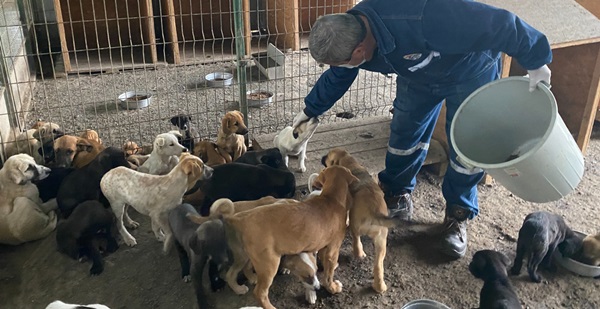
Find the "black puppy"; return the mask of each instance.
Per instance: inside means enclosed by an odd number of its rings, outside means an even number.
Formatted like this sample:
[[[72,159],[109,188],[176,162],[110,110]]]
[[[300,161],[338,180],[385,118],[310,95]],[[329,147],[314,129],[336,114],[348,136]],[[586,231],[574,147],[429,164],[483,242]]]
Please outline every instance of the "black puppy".
[[[116,231],[115,218],[112,212],[97,201],[85,201],[76,207],[68,219],[59,221],[56,230],[56,236],[58,251],[74,259],[82,257],[87,257],[92,260],[93,265],[90,270],[90,275],[98,275],[102,273],[104,269],[102,255],[100,254],[98,242],[100,238],[106,238],[106,251],[111,252],[118,250],[118,244],[114,236]]]
[[[48,177],[47,177],[42,180],[34,182],[38,189],[40,198],[44,203],[53,198],[56,198],[60,185],[63,181],[75,168],[62,168],[56,167],[51,169],[51,171]]]
[[[265,164],[271,167],[281,169],[288,169],[283,160],[280,150],[277,148],[269,148],[269,149],[250,151],[246,152],[236,160],[234,162],[240,163],[253,164],[252,165]]]
[[[513,287],[508,278],[507,269],[511,261],[507,256],[500,252],[492,250],[482,250],[475,253],[469,266],[469,270],[475,277],[483,280],[484,284],[480,294],[480,300],[479,309],[509,309],[522,308],[520,301]]]
[[[209,264],[209,276],[212,290],[216,291],[224,287],[226,283],[219,275],[219,268],[228,263],[229,258],[228,253],[229,249],[227,243],[223,222],[219,219],[211,219],[200,217],[192,205],[188,204],[181,204],[169,212],[168,219],[173,232],[174,242],[178,252],[181,266],[181,275],[185,283],[193,279],[198,305],[200,309],[209,307],[204,293],[204,289],[202,285],[203,271],[207,261]],[[201,223],[192,222],[189,218],[190,214],[207,221]],[[190,263],[191,261],[194,276],[190,276]]]
[[[183,137],[178,139],[179,143],[191,151],[194,149],[195,143],[200,141],[200,137],[197,131],[193,126],[191,122],[192,116],[185,114],[178,114],[170,119],[171,124],[172,124],[178,128],[180,132]]]
[[[58,207],[63,218],[67,218],[75,208],[79,204],[87,200],[99,200],[108,208],[111,206],[102,194],[100,187],[100,182],[103,175],[113,168],[120,166],[124,166],[129,167],[129,163],[125,158],[125,154],[123,150],[113,147],[108,147],[96,156],[90,163],[83,167],[72,172],[64,179],[59,188],[57,196]]]
[[[561,216],[543,211],[528,214],[519,232],[516,255],[513,266],[510,273],[517,276],[520,272],[522,267],[523,258],[527,257],[528,261],[527,270],[532,281],[537,283],[541,282],[541,278],[537,272],[538,266],[543,262],[544,267],[551,268],[552,258],[557,247],[561,250],[563,256],[570,257],[578,251],[582,244],[582,239],[577,236],[567,225]]]
[[[220,198],[228,198],[233,201],[254,200],[270,195],[276,198],[290,198],[294,196],[296,184],[294,174],[288,170],[279,169],[273,168],[264,164],[255,165],[234,162],[226,164],[220,165],[214,167],[213,176],[209,179],[197,182],[196,186],[188,192],[192,193],[198,188],[204,195],[204,199],[200,208],[200,212],[203,216],[207,216],[213,202]]]

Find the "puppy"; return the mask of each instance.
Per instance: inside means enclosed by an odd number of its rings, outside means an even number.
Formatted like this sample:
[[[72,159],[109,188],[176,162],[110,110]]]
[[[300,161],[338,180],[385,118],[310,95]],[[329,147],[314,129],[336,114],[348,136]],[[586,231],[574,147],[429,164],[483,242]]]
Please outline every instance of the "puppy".
[[[181,275],[184,282],[188,282],[193,279],[196,290],[197,301],[200,308],[209,308],[202,285],[203,271],[206,264],[209,263],[209,276],[212,290],[216,291],[224,287],[225,281],[220,278],[219,272],[219,268],[228,263],[228,246],[222,221],[218,219],[213,220],[207,219],[202,224],[195,223],[188,219],[189,213],[198,217],[198,214],[191,204],[182,204],[169,211],[168,217],[169,224],[173,232],[174,241],[170,241],[177,249],[181,266]],[[190,262],[194,265],[195,271],[193,277],[190,274]]]
[[[45,309],[111,309],[105,305],[97,304],[80,305],[74,304],[68,304],[58,300],[56,300],[48,305]]]
[[[306,155],[306,150],[308,141],[312,136],[316,130],[319,124],[318,118],[314,117],[306,121],[301,123],[295,128],[289,126],[285,128],[276,135],[273,142],[274,146],[278,148],[283,156],[285,165],[288,166],[289,156],[297,156],[299,165],[298,171],[302,172],[306,171],[305,161]]]
[[[44,164],[44,159],[42,154],[40,154],[39,150],[44,144],[52,141],[64,134],[63,132],[57,124],[53,123],[38,121],[33,127],[33,128],[20,133],[13,140],[8,142],[5,149],[6,157],[8,158],[16,154],[23,153],[28,154],[33,157],[37,164]]]
[[[35,181],[33,182],[37,187],[39,192],[39,196],[42,202],[46,202],[51,199],[56,198],[61,184],[68,175],[76,169],[72,168],[52,168],[49,176],[41,180]]]
[[[473,256],[472,260],[469,265],[469,270],[475,277],[483,280],[484,284],[480,294],[480,301],[479,308],[483,309],[487,308],[508,309],[522,308],[520,301],[511,283],[508,278],[507,269],[510,264],[510,259],[503,253],[491,250],[482,250],[476,252]]]
[[[182,136],[179,140],[181,144],[185,147],[190,150],[194,149],[196,143],[200,142],[200,136],[198,132],[191,121],[192,120],[192,116],[185,114],[178,114],[170,119],[171,124],[175,126],[179,131]]]
[[[257,165],[252,165],[232,162],[232,163],[215,166],[213,176],[209,179],[198,183],[194,188],[199,190],[203,196],[201,203],[194,204],[200,207],[200,213],[204,216],[208,215],[210,211],[210,207],[218,198],[227,198],[233,201],[255,200],[269,195],[278,198],[290,198],[294,196],[296,184],[294,174],[287,170],[276,169],[263,164]]]
[[[350,186],[359,181],[348,169],[338,166],[333,166],[323,170],[315,182],[322,190],[322,194],[303,201],[284,205],[268,205],[235,214],[233,207],[221,207],[228,241],[234,260],[226,275],[226,281],[235,293],[244,295],[248,290],[247,286],[237,284],[237,275],[250,261],[256,272],[257,283],[254,290],[254,294],[261,306],[266,309],[276,308],[269,302],[268,291],[276,272],[282,256],[318,251],[319,257],[323,264],[325,279],[325,287],[332,295],[341,292],[342,284],[334,278],[334,271],[338,264],[339,250],[345,235],[347,206],[351,199]]]
[[[158,241],[166,240],[164,246],[165,253],[170,246],[169,241],[172,233],[168,221],[168,212],[182,202],[183,194],[199,180],[211,178],[213,172],[212,168],[205,166],[202,160],[190,154],[185,153],[178,164],[166,175],[150,175],[131,170],[123,167],[118,167],[108,172],[101,178],[100,185],[102,192],[107,199],[117,219],[117,227],[125,243],[129,246],[137,245],[135,238],[125,229],[124,223],[131,228],[135,228],[140,225],[128,217],[126,209],[127,204],[142,214],[150,216],[153,231]]]
[[[252,164],[252,165],[265,164],[274,168],[281,169],[287,169],[287,166],[284,161],[281,153],[278,148],[271,148],[263,150],[249,151],[245,152],[241,157],[233,162],[241,163]]]
[[[600,234],[595,235],[589,235],[584,238],[582,242],[582,255],[584,262],[590,265],[596,266],[600,266]]]
[[[90,163],[99,153],[103,151],[106,147],[95,141],[69,135],[64,135],[55,140],[53,145],[56,167],[61,167],[65,168],[70,167],[80,168]]]
[[[199,157],[204,161],[206,165],[213,167],[218,165],[227,163],[225,158],[219,153],[218,148],[216,144],[212,142],[207,140],[203,140],[196,143],[193,149],[193,154]]]
[[[516,255],[513,266],[510,274],[517,275],[521,272],[523,258],[527,257],[528,261],[527,270],[532,281],[537,283],[541,282],[542,278],[537,272],[538,266],[543,262],[545,267],[550,268],[554,252],[558,246],[564,257],[569,257],[576,253],[581,247],[582,241],[567,225],[561,216],[543,211],[528,214],[519,232]]]
[[[178,164],[181,153],[187,151],[187,149],[179,143],[177,139],[181,135],[176,131],[173,131],[157,135],[153,143],[153,150],[149,157],[137,170],[140,172],[155,175],[163,175],[167,174]]]
[[[80,137],[88,140],[92,140],[98,143],[98,144],[102,144],[102,140],[100,138],[98,134],[95,130],[87,129],[80,135]]]
[[[70,173],[64,179],[59,187],[56,200],[58,204],[62,218],[68,218],[76,206],[87,200],[100,200],[107,208],[109,206],[100,189],[100,181],[107,172],[112,169],[121,166],[129,166],[122,150],[114,147],[108,147],[99,154],[96,158],[87,165]]]
[[[305,288],[305,299],[311,304],[315,304],[317,299],[316,290],[320,289],[320,283],[317,276],[317,263],[315,254],[303,252],[297,255],[287,255],[283,257],[281,262],[282,266],[290,270],[302,283]]]
[[[115,218],[111,211],[107,209],[99,202],[90,200],[82,203],[77,206],[68,219],[59,221],[56,230],[56,238],[58,251],[74,259],[85,256],[92,260],[93,265],[90,270],[90,275],[98,275],[102,273],[104,269],[102,255],[101,255],[96,242],[96,238],[102,236],[106,238],[108,252],[115,252],[118,248],[117,242],[113,235]]]
[[[31,182],[42,180],[48,176],[50,169],[37,164],[32,156],[25,154],[16,154],[7,159],[0,171],[0,214],[0,244],[16,245],[43,238],[52,232],[56,228],[57,219],[54,210],[56,206],[55,201],[43,204],[39,196],[38,188]]]
[[[351,207],[349,207],[349,222],[350,232],[352,236],[354,256],[362,259],[366,257],[360,237],[366,235],[373,239],[375,251],[375,258],[373,270],[374,276],[374,280],[372,286],[375,291],[379,293],[384,293],[387,289],[384,279],[384,262],[386,251],[388,228],[397,225],[397,220],[387,218],[388,212],[384,197],[384,193],[366,169],[353,157],[346,150],[339,148],[331,149],[322,159],[322,164],[326,167],[339,165],[348,168],[360,181],[355,185],[351,189],[353,200]]]
[[[123,144],[122,148],[126,155],[126,157],[129,157],[130,155],[139,154],[145,154],[143,151],[142,147],[139,147],[138,144],[132,141],[127,141]]]
[[[221,125],[218,131],[216,143],[219,149],[219,153],[224,157],[227,163],[237,160],[242,155],[246,152],[247,148],[245,144],[245,140],[243,135],[247,134],[248,130],[244,122],[243,115],[240,111],[231,111],[226,113],[222,120]]]

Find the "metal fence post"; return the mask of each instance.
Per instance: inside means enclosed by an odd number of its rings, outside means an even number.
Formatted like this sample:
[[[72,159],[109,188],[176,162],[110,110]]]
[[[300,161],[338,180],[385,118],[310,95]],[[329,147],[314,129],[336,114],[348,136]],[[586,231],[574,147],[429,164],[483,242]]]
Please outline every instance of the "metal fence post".
[[[239,86],[239,107],[241,112],[244,116],[246,122],[250,127],[250,121],[248,118],[248,108],[246,94],[247,90],[247,71],[246,73],[247,62],[245,46],[244,22],[243,17],[244,15],[242,1],[246,0],[233,0],[234,31],[234,37],[236,49],[236,62],[237,78]],[[249,139],[246,139],[246,144],[249,144]]]

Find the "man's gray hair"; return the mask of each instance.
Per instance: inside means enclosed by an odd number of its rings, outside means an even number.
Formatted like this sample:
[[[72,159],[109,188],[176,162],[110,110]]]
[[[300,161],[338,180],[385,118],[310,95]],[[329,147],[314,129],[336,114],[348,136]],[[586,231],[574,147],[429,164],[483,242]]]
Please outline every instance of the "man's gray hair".
[[[309,36],[309,49],[312,56],[318,63],[335,64],[346,62],[350,59],[354,50],[364,37],[363,29],[360,24],[353,15],[344,13],[326,15],[319,17],[314,24]]]

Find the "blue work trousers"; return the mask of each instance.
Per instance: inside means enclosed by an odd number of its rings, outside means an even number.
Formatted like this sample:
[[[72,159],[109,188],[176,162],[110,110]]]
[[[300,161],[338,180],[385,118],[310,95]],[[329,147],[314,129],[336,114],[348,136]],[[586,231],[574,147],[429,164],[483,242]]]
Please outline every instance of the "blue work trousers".
[[[469,95],[480,87],[498,78],[501,70],[501,63],[499,59],[488,67],[485,71],[474,78],[458,84],[447,85],[437,84],[423,84],[412,82],[404,77],[398,76],[397,81],[397,89],[390,135],[384,170],[379,173],[379,179],[389,195],[397,195],[404,191],[412,192],[416,184],[416,177],[426,157],[430,142],[444,99],[446,103],[446,133],[450,147],[449,162],[449,167],[444,177],[442,188],[442,192],[447,205],[456,205],[466,208],[471,211],[470,220],[478,214],[477,185],[483,177],[483,171],[477,168],[473,169],[466,168],[457,161],[455,151],[452,146],[450,132],[451,122],[458,108]]]

